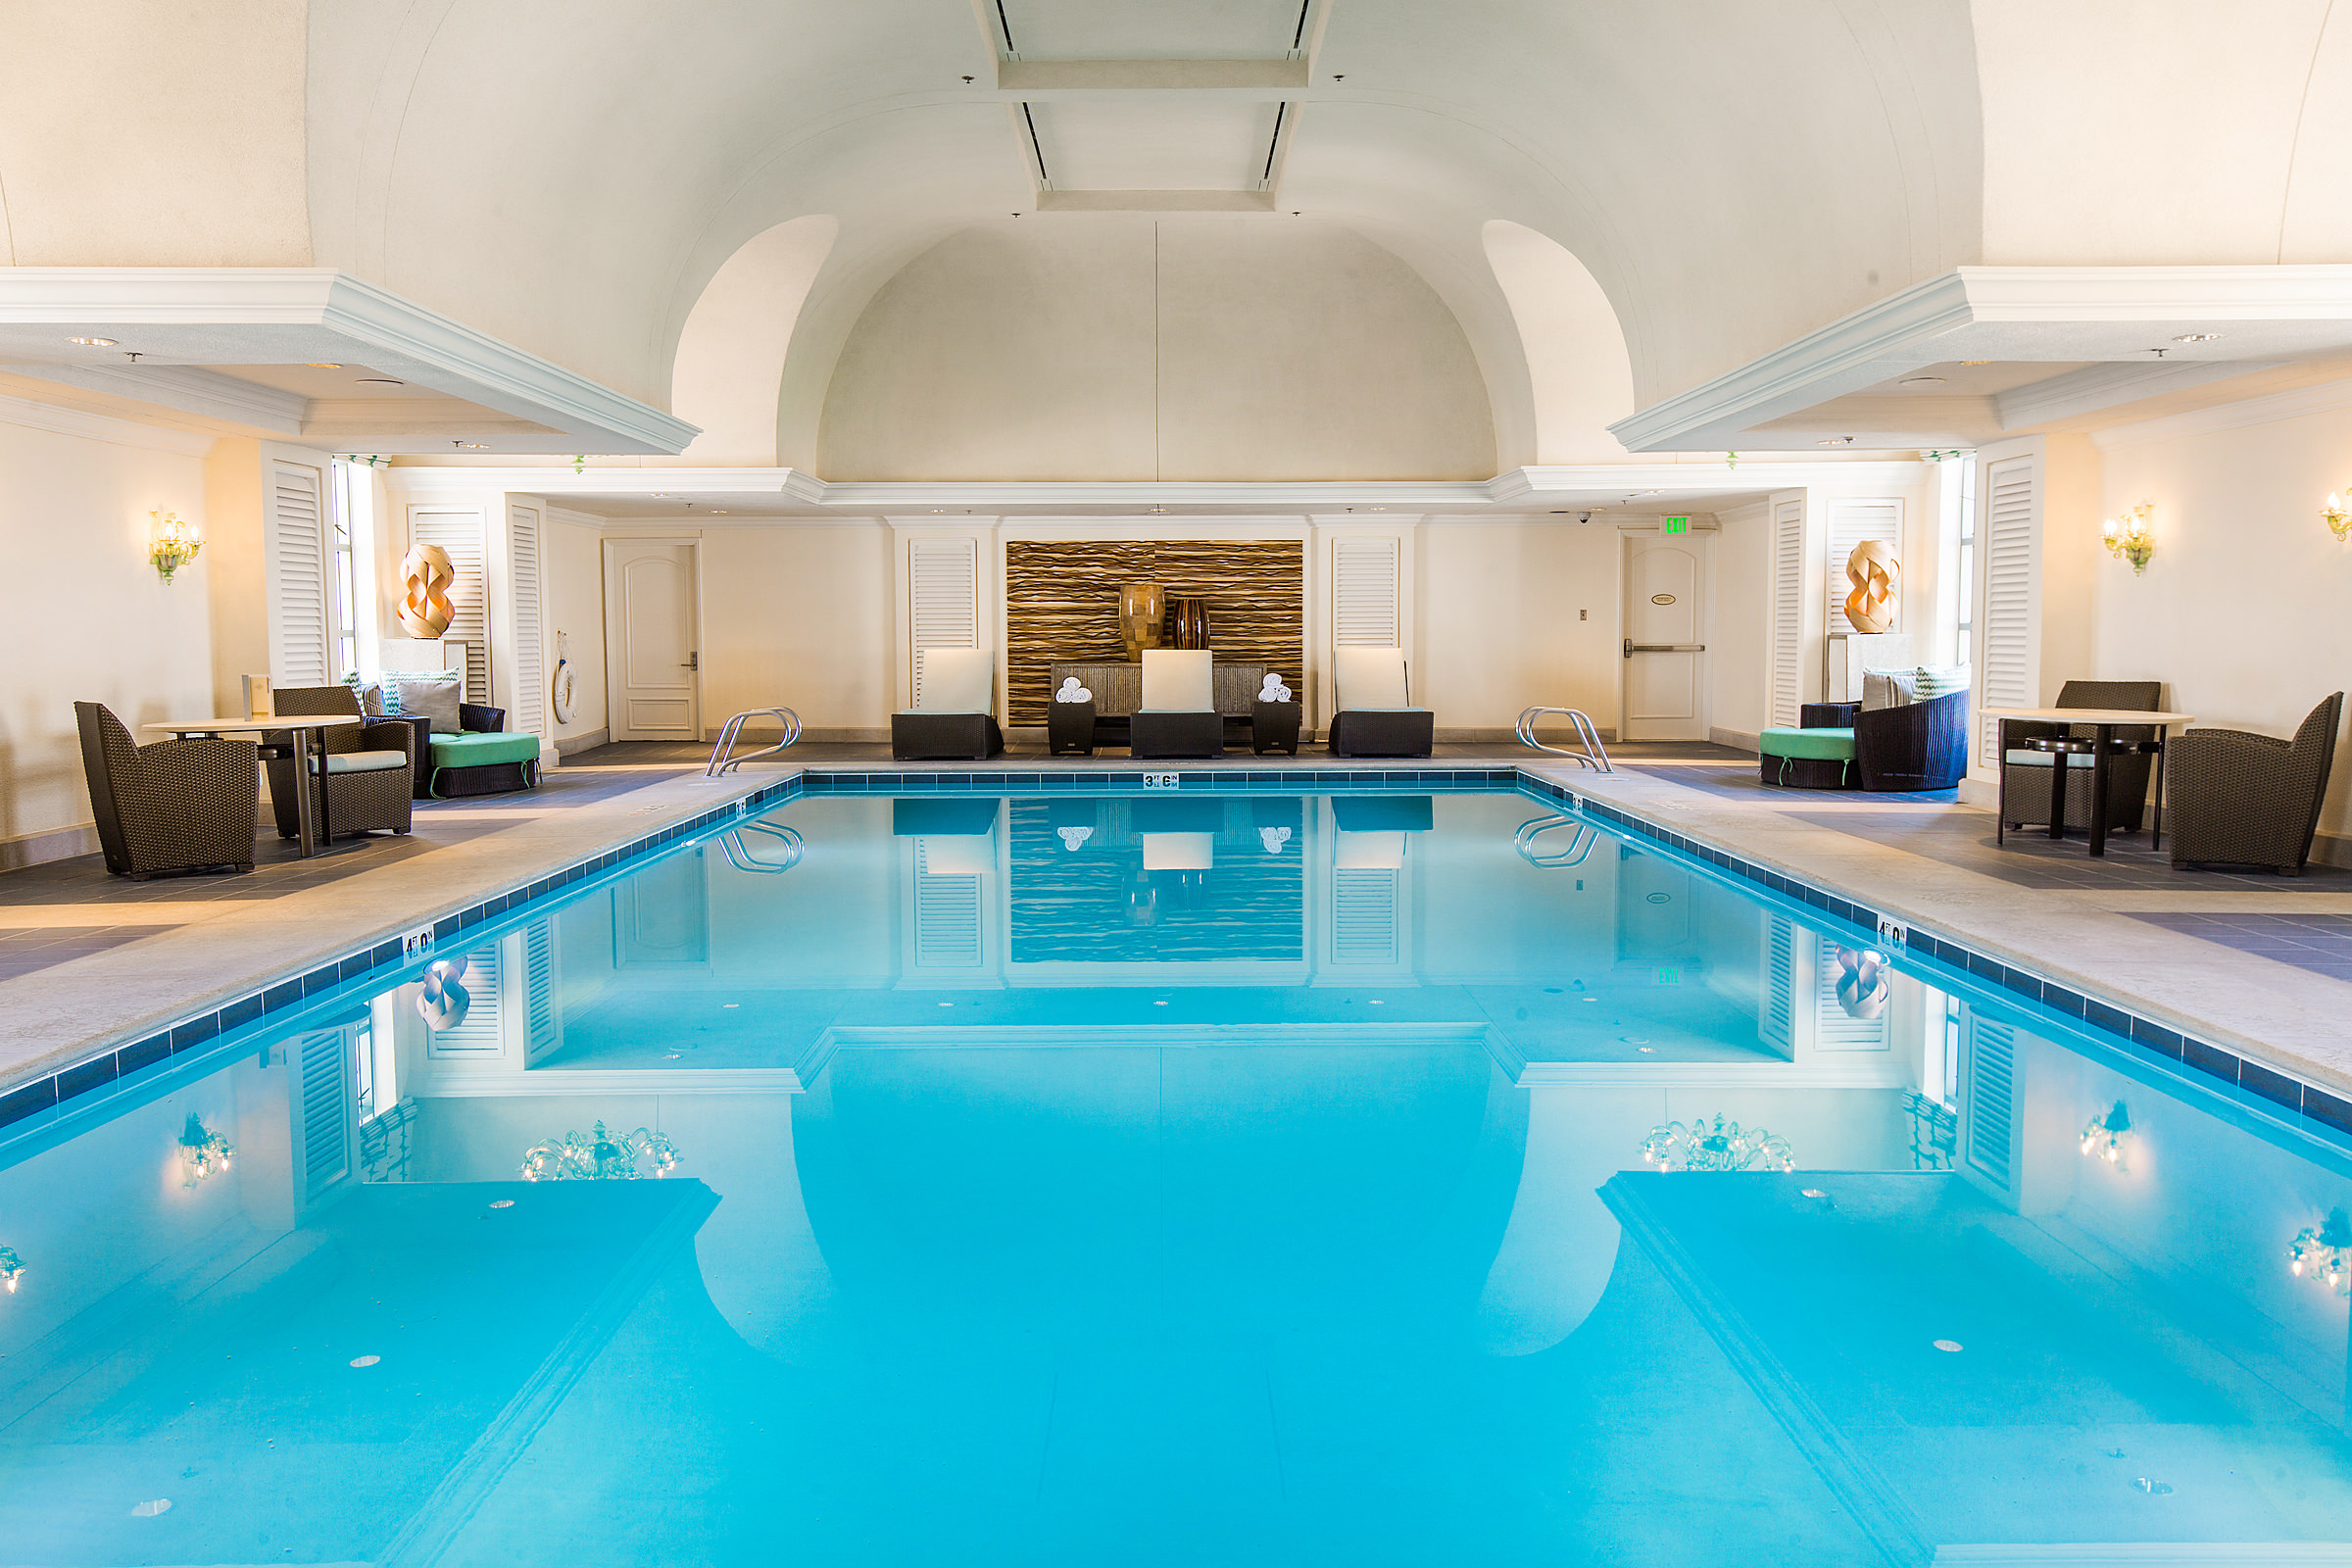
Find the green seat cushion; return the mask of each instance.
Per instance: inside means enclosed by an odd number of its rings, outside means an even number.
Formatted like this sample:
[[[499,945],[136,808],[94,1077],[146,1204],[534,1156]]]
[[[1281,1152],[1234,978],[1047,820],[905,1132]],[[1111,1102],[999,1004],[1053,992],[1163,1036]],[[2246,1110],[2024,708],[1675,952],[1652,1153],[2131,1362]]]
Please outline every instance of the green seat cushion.
[[[527,732],[469,732],[461,734],[433,733],[430,742],[433,767],[437,768],[467,767],[500,763],[536,761],[540,754],[539,738]]]
[[[1759,742],[1760,751],[1765,755],[1789,758],[1844,760],[1853,759],[1856,754],[1854,732],[1852,728],[1815,728],[1776,727],[1763,730]]]

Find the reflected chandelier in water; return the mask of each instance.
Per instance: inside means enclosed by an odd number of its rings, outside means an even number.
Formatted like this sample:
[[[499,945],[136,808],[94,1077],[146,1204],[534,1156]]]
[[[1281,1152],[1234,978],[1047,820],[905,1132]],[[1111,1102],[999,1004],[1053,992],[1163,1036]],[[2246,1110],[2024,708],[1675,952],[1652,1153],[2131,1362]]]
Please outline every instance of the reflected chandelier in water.
[[[635,1180],[647,1173],[640,1166],[650,1163],[654,1177],[664,1175],[678,1164],[681,1156],[673,1143],[662,1134],[641,1128],[625,1135],[612,1135],[600,1120],[591,1135],[571,1130],[559,1139],[546,1140],[527,1151],[520,1173],[524,1180]]]
[[[25,1267],[18,1253],[10,1247],[0,1245],[0,1288],[4,1288],[7,1293],[13,1294],[17,1291],[19,1281],[25,1271]]]
[[[2124,1167],[2124,1145],[2132,1130],[2125,1103],[2118,1100],[2109,1111],[2091,1118],[2082,1134],[2080,1149],[2084,1156],[2100,1155],[2120,1169]]]
[[[2290,1270],[2296,1276],[2322,1280],[2339,1294],[2352,1295],[2352,1217],[2344,1208],[2336,1208],[2317,1227],[2305,1227],[2295,1238],[2289,1249]]]
[[[178,1141],[178,1153],[183,1172],[182,1188],[193,1188],[213,1174],[229,1168],[233,1148],[223,1135],[206,1128],[197,1113],[190,1112]]]
[[[1653,1128],[1642,1145],[1642,1158],[1664,1170],[1740,1171],[1759,1163],[1787,1172],[1794,1170],[1793,1151],[1786,1140],[1764,1128],[1743,1129],[1736,1122],[1729,1122],[1719,1113],[1710,1125],[1702,1119],[1694,1129],[1676,1121]]]

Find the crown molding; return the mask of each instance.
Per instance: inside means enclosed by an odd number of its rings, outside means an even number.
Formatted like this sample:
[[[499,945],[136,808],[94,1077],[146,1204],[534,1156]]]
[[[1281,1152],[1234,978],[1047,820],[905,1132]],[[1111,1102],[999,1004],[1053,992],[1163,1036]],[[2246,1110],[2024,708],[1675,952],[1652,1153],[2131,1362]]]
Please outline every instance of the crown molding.
[[[173,429],[0,394],[0,423],[114,444],[199,458],[208,455],[217,437],[211,435]]]
[[[2278,421],[2299,416],[2352,408],[2352,378],[2309,386],[2092,432],[2089,437],[2094,447],[2104,452]]]

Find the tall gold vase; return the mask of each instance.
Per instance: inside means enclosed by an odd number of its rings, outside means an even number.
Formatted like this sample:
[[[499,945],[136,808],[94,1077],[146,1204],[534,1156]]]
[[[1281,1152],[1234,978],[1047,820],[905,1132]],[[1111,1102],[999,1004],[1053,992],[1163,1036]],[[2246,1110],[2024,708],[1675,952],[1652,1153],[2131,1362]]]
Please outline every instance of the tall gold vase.
[[[1128,661],[1139,662],[1141,650],[1161,646],[1166,603],[1163,588],[1156,584],[1127,584],[1120,588],[1119,618],[1120,632]]]

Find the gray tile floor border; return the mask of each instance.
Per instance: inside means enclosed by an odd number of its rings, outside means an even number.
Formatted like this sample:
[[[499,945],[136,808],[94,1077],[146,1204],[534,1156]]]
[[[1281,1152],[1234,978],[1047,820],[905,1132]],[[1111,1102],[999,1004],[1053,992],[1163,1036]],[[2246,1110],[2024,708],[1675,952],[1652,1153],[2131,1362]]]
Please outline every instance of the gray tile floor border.
[[[1512,788],[1639,834],[1823,914],[1849,922],[1873,942],[1904,924],[1835,892],[1673,831],[1646,818],[1517,766],[1414,767],[1015,770],[996,768],[956,772],[813,768],[458,910],[433,923],[434,945],[547,895],[603,875],[687,836],[804,795],[962,793],[1008,790],[1146,792],[1146,773],[1177,772],[1177,786],[1224,790],[1329,788],[1469,790]],[[2194,1069],[2338,1134],[2352,1134],[2352,1101],[2021,968],[1912,924],[1901,943],[1906,953],[1938,960],[1958,972],[2098,1029],[2170,1063]],[[417,958],[393,940],[362,949],[253,990],[240,998],[0,1094],[0,1128],[44,1112],[235,1031],[267,1024],[320,996],[366,981],[380,983],[381,972]]]
[[[1522,773],[1522,788],[1527,793],[1559,801],[1582,813],[1642,835],[1822,913],[1849,922],[1867,933],[1865,940],[1900,946],[1905,954],[1936,958],[1955,971],[2101,1030],[2171,1064],[2189,1067],[2340,1135],[2352,1135],[2352,1101],[2101,1000],[2084,995],[2026,969],[2010,965],[1964,943],[1905,923],[1814,883],[1798,879],[1674,831],[1642,816],[1547,779]]]

